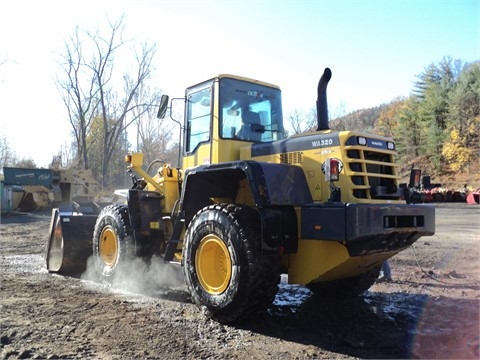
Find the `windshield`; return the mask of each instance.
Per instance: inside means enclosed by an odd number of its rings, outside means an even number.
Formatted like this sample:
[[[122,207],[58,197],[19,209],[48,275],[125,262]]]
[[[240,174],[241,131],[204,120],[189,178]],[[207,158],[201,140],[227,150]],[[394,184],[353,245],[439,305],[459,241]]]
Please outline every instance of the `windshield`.
[[[228,78],[224,78],[220,80],[220,137],[225,138],[257,142],[269,142],[277,140],[284,139],[283,123],[281,105],[281,94],[280,90],[262,85]]]

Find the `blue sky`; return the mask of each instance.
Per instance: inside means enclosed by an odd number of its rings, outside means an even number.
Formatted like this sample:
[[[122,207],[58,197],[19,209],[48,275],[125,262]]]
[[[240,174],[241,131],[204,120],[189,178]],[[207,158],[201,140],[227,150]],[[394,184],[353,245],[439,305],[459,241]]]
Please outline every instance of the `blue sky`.
[[[57,64],[64,42],[73,32],[75,26],[92,30],[103,27],[107,17],[114,20],[125,13],[126,35],[139,41],[157,42],[160,47],[155,62],[156,69],[155,85],[171,96],[182,96],[184,88],[220,73],[232,73],[255,78],[280,85],[283,91],[284,115],[296,108],[308,111],[315,105],[317,82],[325,67],[331,67],[333,74],[328,91],[329,109],[333,116],[386,103],[399,96],[408,96],[416,77],[427,66],[447,56],[469,62],[480,59],[480,0],[396,1],[353,0],[322,1],[254,0],[168,1],[63,1],[45,0],[41,1],[5,1],[0,3],[0,62],[7,60],[0,67],[0,138],[5,137],[19,158],[31,158],[40,166],[47,166],[53,156],[69,139],[70,130],[65,108],[55,87]]]

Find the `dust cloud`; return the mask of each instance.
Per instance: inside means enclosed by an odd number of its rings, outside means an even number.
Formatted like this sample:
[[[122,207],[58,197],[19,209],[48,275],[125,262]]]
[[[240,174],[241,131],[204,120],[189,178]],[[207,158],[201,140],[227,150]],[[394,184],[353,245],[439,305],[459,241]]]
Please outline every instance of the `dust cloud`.
[[[149,296],[161,297],[165,294],[175,289],[184,288],[185,284],[181,265],[165,263],[162,257],[152,257],[149,261],[139,258],[135,258],[118,264],[114,275],[108,278],[100,276],[95,267],[93,257],[90,257],[87,262],[87,270],[81,275],[81,279],[96,282],[101,282],[114,288],[125,292],[141,294]]]

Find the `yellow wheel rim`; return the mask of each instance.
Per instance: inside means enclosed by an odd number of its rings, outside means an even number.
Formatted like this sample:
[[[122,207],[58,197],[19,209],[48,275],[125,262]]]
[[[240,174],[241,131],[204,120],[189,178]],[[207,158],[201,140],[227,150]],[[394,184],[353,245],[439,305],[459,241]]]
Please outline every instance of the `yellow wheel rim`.
[[[203,238],[200,243],[195,258],[195,263],[196,271],[200,283],[207,292],[211,294],[220,294],[226,290],[230,282],[232,272],[231,269],[231,259],[228,249],[223,241],[217,236],[210,234]]]
[[[116,234],[113,228],[108,226],[102,230],[99,243],[99,253],[102,260],[107,266],[113,266],[116,262],[118,254],[118,243]]]

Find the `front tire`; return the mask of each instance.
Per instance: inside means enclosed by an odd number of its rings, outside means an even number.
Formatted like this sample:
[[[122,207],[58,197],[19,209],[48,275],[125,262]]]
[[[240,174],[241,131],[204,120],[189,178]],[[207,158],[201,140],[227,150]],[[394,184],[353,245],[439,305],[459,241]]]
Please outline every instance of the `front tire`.
[[[190,223],[186,232],[184,252],[184,273],[186,282],[193,301],[198,305],[203,306],[206,311],[207,316],[222,323],[227,323],[239,320],[253,315],[268,308],[273,301],[277,292],[280,278],[278,267],[279,257],[275,256],[262,256],[261,251],[260,219],[257,212],[250,208],[233,205],[222,204],[205,207],[197,213]]]
[[[103,208],[97,219],[94,230],[93,239],[93,258],[96,270],[99,275],[104,278],[109,278],[113,277],[121,265],[125,265],[131,254],[133,246],[133,237],[131,233],[128,213],[128,209],[126,205],[111,205]]]

